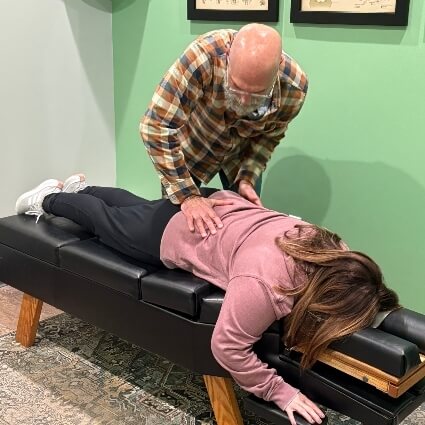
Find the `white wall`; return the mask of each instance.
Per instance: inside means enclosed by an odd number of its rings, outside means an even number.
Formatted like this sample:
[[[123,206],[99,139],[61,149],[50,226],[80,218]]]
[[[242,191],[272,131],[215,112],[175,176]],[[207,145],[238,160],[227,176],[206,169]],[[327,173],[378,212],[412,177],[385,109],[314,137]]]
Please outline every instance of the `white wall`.
[[[103,185],[115,185],[115,145],[114,122],[111,0],[0,0],[0,216],[13,215],[15,201],[19,194],[31,188],[46,178],[64,178],[75,172],[85,172],[89,181]]]

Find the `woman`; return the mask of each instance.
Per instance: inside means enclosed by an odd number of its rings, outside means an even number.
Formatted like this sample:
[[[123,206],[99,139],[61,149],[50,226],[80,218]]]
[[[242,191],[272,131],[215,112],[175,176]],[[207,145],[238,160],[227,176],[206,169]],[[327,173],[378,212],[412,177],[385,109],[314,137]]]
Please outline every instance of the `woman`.
[[[168,267],[184,269],[222,288],[226,293],[210,346],[218,363],[228,370],[241,387],[268,401],[272,401],[288,413],[291,423],[295,425],[294,412],[298,413],[312,423],[320,423],[324,413],[297,389],[288,384],[272,369],[260,361],[252,349],[253,345],[273,322],[285,317],[285,345],[303,351],[302,367],[309,368],[331,342],[371,325],[378,312],[399,307],[397,295],[385,286],[380,269],[372,259],[360,252],[350,251],[337,235],[325,229],[304,222],[300,219],[255,205],[232,192],[203,189],[203,194],[222,222],[222,229],[208,231],[206,237],[189,230],[183,213],[167,199],[148,201],[122,189],[87,186],[84,175],[78,174],[70,177],[63,183],[57,180],[46,180],[34,189],[19,196],[16,205],[17,213],[40,216],[46,212],[71,219],[99,237],[103,243],[138,260]]]

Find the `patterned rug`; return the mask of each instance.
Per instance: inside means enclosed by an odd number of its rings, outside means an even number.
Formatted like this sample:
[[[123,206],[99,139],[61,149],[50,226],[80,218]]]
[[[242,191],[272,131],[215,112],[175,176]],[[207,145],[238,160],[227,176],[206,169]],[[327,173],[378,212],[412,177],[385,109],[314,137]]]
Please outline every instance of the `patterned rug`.
[[[194,374],[160,357],[149,353],[110,334],[66,314],[61,314],[41,322],[35,346],[25,349],[14,341],[14,333],[9,333],[0,337],[0,425],[101,425],[129,424],[140,425],[188,425],[215,424],[210,408],[209,400],[201,375]],[[327,410],[330,425],[353,425],[359,423],[349,418]],[[425,424],[425,405],[402,423],[412,425]],[[264,425],[268,424],[240,406],[246,425]],[[241,403],[247,393],[236,387],[237,398]]]

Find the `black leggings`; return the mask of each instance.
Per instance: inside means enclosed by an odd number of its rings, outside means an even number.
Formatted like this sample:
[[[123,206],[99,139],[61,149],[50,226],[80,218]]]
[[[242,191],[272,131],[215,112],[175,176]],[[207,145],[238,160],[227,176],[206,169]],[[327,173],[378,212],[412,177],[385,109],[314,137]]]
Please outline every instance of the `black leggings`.
[[[98,236],[100,241],[124,254],[141,261],[156,265],[162,265],[160,258],[160,244],[164,229],[173,215],[180,211],[180,206],[172,204],[168,199],[164,199],[149,201],[123,189],[94,186],[90,186],[77,193],[60,193],[48,195],[43,202],[43,209],[48,213],[70,219],[80,225],[86,230]],[[215,192],[216,189],[201,188],[201,193],[206,197]]]

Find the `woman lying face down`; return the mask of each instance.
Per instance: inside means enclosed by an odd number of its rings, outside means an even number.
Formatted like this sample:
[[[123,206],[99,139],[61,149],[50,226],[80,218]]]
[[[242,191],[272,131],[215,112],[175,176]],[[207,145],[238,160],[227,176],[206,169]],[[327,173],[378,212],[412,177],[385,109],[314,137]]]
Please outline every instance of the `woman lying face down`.
[[[305,369],[311,367],[323,351],[334,341],[371,325],[378,312],[392,310],[399,307],[397,295],[384,284],[382,274],[377,264],[367,255],[349,249],[336,234],[295,217],[255,205],[232,192],[201,188],[202,194],[224,224],[215,234],[207,233],[206,238],[188,228],[184,214],[167,199],[148,201],[122,189],[86,185],[84,174],[70,176],[65,182],[53,179],[47,180],[19,197],[16,204],[17,213],[41,216],[46,213],[71,219],[99,237],[103,243],[137,260],[167,267],[184,269],[226,291],[211,343],[212,353],[219,364],[228,371],[241,387],[261,398],[273,402],[288,413],[291,423],[295,425],[294,412],[298,413],[312,423],[319,423],[324,415],[318,407],[298,390],[290,385],[254,353],[253,346],[274,321],[284,319],[284,342],[287,347],[295,348],[303,353],[301,364]]]

